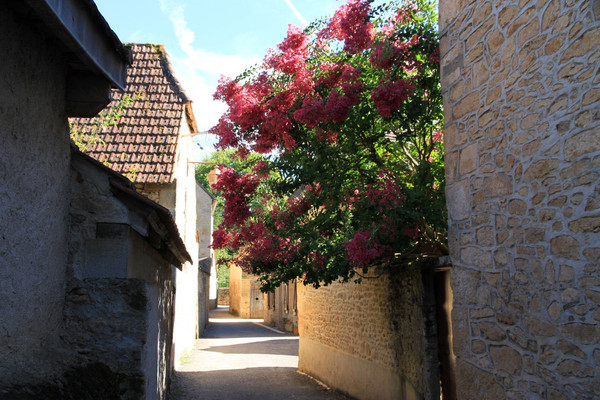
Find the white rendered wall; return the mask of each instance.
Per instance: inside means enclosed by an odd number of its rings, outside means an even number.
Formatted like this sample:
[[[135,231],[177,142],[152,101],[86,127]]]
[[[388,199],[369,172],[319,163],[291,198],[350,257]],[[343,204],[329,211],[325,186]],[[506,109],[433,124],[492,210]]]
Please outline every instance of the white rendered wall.
[[[175,207],[175,220],[181,236],[194,263],[186,263],[182,266],[182,270],[175,269],[175,312],[173,342],[173,357],[175,368],[179,367],[182,358],[191,351],[196,338],[198,309],[198,244],[196,240],[196,187],[194,171],[194,164],[188,163],[191,159],[193,144],[187,124],[184,119],[180,130],[181,134],[178,144],[177,157],[175,169],[176,194]]]

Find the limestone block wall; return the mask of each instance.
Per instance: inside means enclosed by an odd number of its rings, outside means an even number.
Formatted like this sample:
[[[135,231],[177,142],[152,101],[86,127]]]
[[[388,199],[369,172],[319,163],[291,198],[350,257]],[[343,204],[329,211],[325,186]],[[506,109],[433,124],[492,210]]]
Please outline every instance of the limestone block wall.
[[[457,370],[458,399],[474,399],[486,392],[486,398],[592,399],[600,397],[600,201],[600,2],[588,0],[516,1],[440,0],[440,17],[442,84],[444,98],[447,195],[450,223],[450,246],[453,263],[452,284],[454,295],[453,325]]]
[[[4,4],[0,13],[0,46],[3,60],[0,65],[0,220],[0,387],[6,383],[16,383],[42,376],[52,375],[57,372],[56,364],[50,360],[53,349],[58,347],[64,297],[65,274],[67,262],[67,236],[68,196],[70,151],[68,122],[65,112],[65,82],[67,67],[63,60],[61,51],[49,37],[16,15],[8,5]]]
[[[230,268],[230,276],[229,299],[230,313],[243,318],[253,318],[258,319],[263,318],[264,314],[263,305],[263,295],[260,291],[255,276],[243,271],[241,268],[231,263]]]
[[[230,303],[230,292],[229,288],[218,288],[218,305],[229,305]]]
[[[292,280],[276,288],[274,292],[264,294],[264,322],[281,330],[292,330],[298,327],[298,315],[297,280]]]
[[[397,277],[391,278],[386,275],[364,279],[361,284],[349,283],[336,283],[317,289],[298,283],[299,331],[300,335],[299,358],[299,369],[335,388],[360,399],[410,399],[439,398],[439,376],[436,353],[433,369],[427,358],[427,330],[424,316],[423,287],[420,271],[416,270],[406,270]]]

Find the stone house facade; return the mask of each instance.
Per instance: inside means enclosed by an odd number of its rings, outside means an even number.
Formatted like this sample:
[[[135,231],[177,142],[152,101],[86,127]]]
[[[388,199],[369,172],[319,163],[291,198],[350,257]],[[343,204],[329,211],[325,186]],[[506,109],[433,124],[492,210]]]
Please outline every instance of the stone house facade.
[[[198,210],[211,209],[212,200],[203,195],[204,204],[200,205],[196,196],[199,191],[195,179],[192,155],[193,143],[192,136],[198,134],[191,102],[173,74],[167,54],[163,45],[127,43],[133,60],[127,71],[127,83],[124,93],[112,92],[113,100],[109,106],[116,106],[125,96],[129,96],[130,102],[122,107],[119,121],[97,132],[97,141],[88,145],[90,156],[129,177],[141,193],[170,210],[173,215],[193,262],[185,264],[181,270],[175,271],[175,315],[173,347],[175,365],[179,367],[180,359],[192,350],[194,341],[201,333],[206,324],[198,320],[208,315],[208,302],[202,301],[204,297],[199,291],[199,279],[204,278],[199,272],[200,251],[206,253],[206,246],[201,246],[199,230],[206,231],[197,215]],[[94,125],[94,121],[89,119],[79,119],[74,121],[82,131],[90,130]]]
[[[600,2],[591,0],[513,1],[440,0],[440,18],[442,85],[444,97],[447,195],[450,223],[449,245],[454,266],[451,280],[455,298],[452,318],[457,377],[458,399],[479,399],[484,392],[487,399],[591,399],[600,397],[600,78]]]
[[[229,272],[230,276],[229,285],[229,313],[243,318],[264,319],[264,295],[260,290],[260,286],[255,275],[249,273],[244,271],[232,261],[229,265]]]
[[[74,150],[70,146],[68,117],[91,117],[108,104],[110,88],[124,88],[128,54],[92,2],[68,1],[59,3],[29,0],[20,2],[5,2],[0,8],[0,45],[3,55],[0,71],[0,135],[3,143],[0,147],[0,256],[0,397],[48,399],[77,398],[164,398],[169,367],[172,305],[171,268],[189,258],[173,221],[166,210],[135,192],[126,179]],[[108,252],[98,251],[103,244],[112,250]]]
[[[264,294],[264,322],[272,326],[276,327],[280,330],[298,333],[298,297],[297,280],[293,280],[281,285],[276,288],[274,292]]]

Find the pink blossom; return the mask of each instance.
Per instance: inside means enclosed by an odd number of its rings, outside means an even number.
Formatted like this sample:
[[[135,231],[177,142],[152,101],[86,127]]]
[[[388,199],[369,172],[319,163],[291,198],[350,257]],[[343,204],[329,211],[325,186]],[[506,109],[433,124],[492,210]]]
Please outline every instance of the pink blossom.
[[[373,26],[368,20],[368,16],[370,9],[370,2],[367,0],[348,0],[347,4],[343,5],[337,10],[326,28],[318,34],[320,37],[337,39],[344,42],[344,50],[352,54],[359,53],[368,47],[372,39],[373,33]]]
[[[211,246],[214,249],[220,249],[225,248],[229,246],[231,242],[231,237],[225,230],[221,229],[216,229],[218,230],[213,231],[213,242]]]
[[[316,132],[316,137],[318,141],[324,141],[329,144],[335,144],[337,140],[337,134],[329,130],[324,130],[319,128]]]
[[[410,227],[406,227],[404,228],[404,232],[409,238],[413,239],[418,235],[419,231],[418,227],[414,226]]]
[[[377,89],[372,91],[372,95],[371,97],[375,104],[380,115],[385,118],[389,118],[392,111],[400,109],[411,91],[415,88],[403,79],[398,81],[391,81],[380,85]]]
[[[332,90],[329,95],[323,111],[323,118],[325,122],[342,122],[347,119],[349,114],[352,103],[350,99],[346,96],[341,95],[338,91]]]
[[[322,119],[323,102],[318,94],[314,93],[306,96],[301,107],[292,114],[296,120],[305,124],[310,128],[315,128]]]
[[[353,239],[345,243],[345,247],[347,252],[347,258],[351,266],[358,268],[364,268],[369,266],[374,261],[390,251],[389,246],[381,245],[377,239],[371,240],[371,232],[357,231],[353,238]]]

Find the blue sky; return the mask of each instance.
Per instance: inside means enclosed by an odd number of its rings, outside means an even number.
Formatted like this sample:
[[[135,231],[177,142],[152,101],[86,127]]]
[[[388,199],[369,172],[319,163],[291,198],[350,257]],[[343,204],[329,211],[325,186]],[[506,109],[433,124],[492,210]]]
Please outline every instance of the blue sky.
[[[336,8],[346,2],[342,0],[96,0],[97,6],[111,27],[123,42],[156,43],[164,44],[176,74],[184,89],[193,101],[193,107],[199,129],[204,132],[214,125],[225,110],[225,105],[212,101],[219,77],[223,75],[234,77],[264,57],[269,48],[273,48],[285,38],[289,23],[302,27],[317,18],[332,15]],[[199,158],[212,149],[213,138],[202,134],[196,140],[206,151],[196,153]]]

